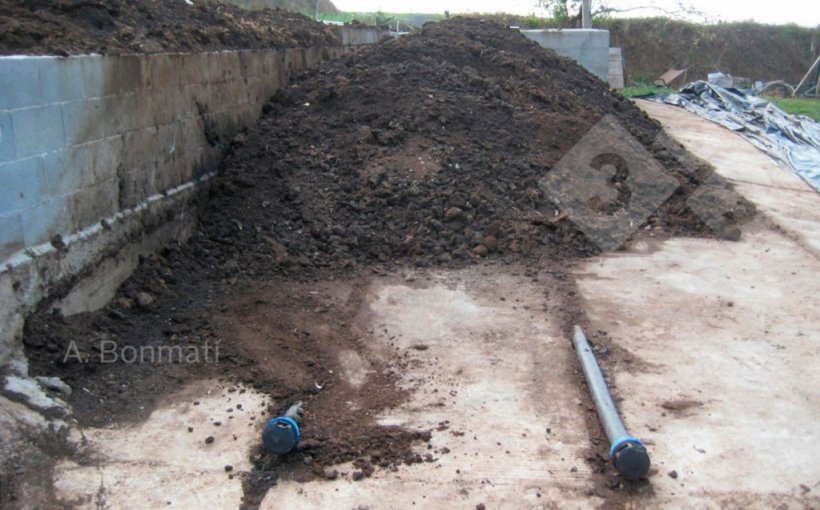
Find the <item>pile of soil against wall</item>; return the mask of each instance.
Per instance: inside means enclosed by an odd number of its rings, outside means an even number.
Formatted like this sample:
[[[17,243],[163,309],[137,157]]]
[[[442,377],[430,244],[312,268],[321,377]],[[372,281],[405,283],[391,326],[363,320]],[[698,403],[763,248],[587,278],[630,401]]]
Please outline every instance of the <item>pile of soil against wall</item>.
[[[250,11],[208,0],[198,0],[191,6],[183,0],[0,0],[0,55],[17,54],[43,54],[60,55],[96,53],[104,54],[182,52],[234,49],[255,49],[329,46],[341,44],[331,28],[301,15],[278,9]]]

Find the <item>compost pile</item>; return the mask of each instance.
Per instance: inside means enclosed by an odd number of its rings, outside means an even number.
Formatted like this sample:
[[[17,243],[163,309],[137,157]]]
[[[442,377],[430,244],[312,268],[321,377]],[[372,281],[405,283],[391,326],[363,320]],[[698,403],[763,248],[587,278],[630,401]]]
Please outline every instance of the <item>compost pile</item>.
[[[203,198],[199,227],[187,246],[170,246],[145,259],[104,310],[68,317],[51,313],[48,302],[27,319],[24,342],[32,373],[59,377],[76,390],[68,400],[80,423],[105,426],[116,420],[140,420],[168,391],[196,378],[215,377],[255,388],[272,397],[277,406],[261,413],[268,418],[299,399],[306,401],[305,442],[293,454],[275,459],[257,452],[254,470],[245,481],[246,500],[257,500],[278,475],[333,478],[339,474],[329,467],[354,460],[353,480],[368,476],[374,468],[433,461],[445,451],[417,455],[411,447],[430,438],[430,432],[378,426],[373,417],[408,400],[410,393],[397,386],[403,366],[413,361],[407,352],[390,353],[389,362],[372,357],[372,334],[356,323],[367,302],[368,274],[406,265],[454,267],[490,259],[536,264],[543,257],[576,257],[598,252],[596,247],[546,199],[538,183],[591,127],[609,113],[660,161],[681,186],[640,231],[661,235],[706,232],[706,227],[687,207],[685,201],[712,170],[658,136],[659,126],[572,61],[559,57],[501,25],[458,19],[426,26],[421,32],[352,53],[303,76],[269,101],[258,126],[229,140],[213,140],[227,147],[225,164]],[[121,346],[187,345],[222,342],[220,364],[135,364],[98,362],[103,341],[114,340]],[[367,384],[359,388],[347,383],[338,353],[354,351],[373,368]],[[735,220],[750,210],[738,196],[729,194],[725,204]],[[63,358],[70,341],[89,359],[82,363]]]
[[[249,274],[284,266],[340,267],[367,264],[457,265],[492,256],[585,256],[598,251],[568,220],[556,221],[556,208],[549,204],[537,183],[604,114],[611,114],[661,162],[681,187],[648,222],[651,229],[673,233],[704,231],[704,224],[686,208],[685,199],[711,171],[706,164],[691,161],[658,140],[659,125],[571,60],[562,58],[502,26],[475,20],[457,19],[427,26],[419,33],[370,47],[307,74],[273,98],[257,128],[235,139],[202,221],[204,236],[197,244],[200,254],[216,263],[235,258]]]
[[[183,0],[30,0],[0,0],[0,54],[46,54],[61,55],[93,53],[107,54],[205,51],[210,50],[302,47],[338,45],[338,39],[329,27],[297,14],[278,9],[249,11],[207,0],[198,0],[190,6]]]

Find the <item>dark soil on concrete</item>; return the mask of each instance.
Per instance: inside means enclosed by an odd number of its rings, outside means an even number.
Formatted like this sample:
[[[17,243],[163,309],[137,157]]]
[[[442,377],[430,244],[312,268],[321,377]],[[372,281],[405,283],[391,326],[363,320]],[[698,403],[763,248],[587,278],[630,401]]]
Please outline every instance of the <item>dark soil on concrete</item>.
[[[247,10],[206,0],[198,0],[191,6],[183,0],[0,0],[0,55],[15,54],[39,54],[60,55],[96,53],[107,54],[204,51],[209,50],[307,47],[338,45],[339,41],[331,28],[301,15],[279,9]]]
[[[242,246],[228,252],[249,275],[303,267],[338,267],[374,264],[401,264],[458,266],[486,257],[586,256],[599,251],[545,196],[538,183],[582,136],[606,114],[613,115],[666,169],[680,184],[676,192],[643,226],[655,234],[709,233],[705,225],[686,205],[686,199],[713,172],[709,166],[688,157],[680,146],[659,135],[660,126],[581,67],[498,25],[472,20],[456,20],[427,26],[420,34],[395,40],[349,55],[307,74],[272,99],[259,126],[234,140],[208,205],[219,213],[204,215],[202,225],[206,238],[195,249],[207,248],[211,256],[225,252],[220,246]],[[738,195],[727,194],[722,205],[731,220],[747,214],[750,208]]]
[[[355,459],[359,480],[376,468],[418,461],[409,448],[429,438],[430,432],[376,426],[373,415],[413,398],[394,384],[401,378],[402,352],[387,367],[367,353],[370,336],[356,321],[369,279],[406,265],[457,267],[483,261],[538,265],[594,254],[600,251],[545,196],[538,182],[603,115],[611,114],[660,161],[681,186],[639,231],[638,236],[711,235],[702,221],[686,207],[686,199],[713,171],[661,137],[659,125],[580,67],[496,24],[455,20],[426,27],[421,33],[364,49],[307,74],[270,101],[258,126],[230,141],[223,168],[200,205],[200,228],[186,246],[171,246],[144,261],[105,310],[63,318],[46,304],[28,319],[24,342],[34,375],[59,376],[75,389],[69,400],[81,425],[97,425],[144,419],[159,399],[194,378],[215,377],[254,386],[284,405],[269,413],[282,413],[290,402],[305,400],[303,445],[291,455],[276,459],[257,452],[254,471],[245,477],[246,503],[252,508],[277,477],[333,477],[333,465]],[[220,362],[195,364],[101,363],[101,342],[107,339],[136,347],[175,343],[197,346],[220,341]],[[373,368],[365,386],[356,389],[345,379],[338,355],[343,349],[355,352]],[[727,187],[716,201],[730,224],[750,214],[752,208]],[[72,341],[89,361],[64,359]]]

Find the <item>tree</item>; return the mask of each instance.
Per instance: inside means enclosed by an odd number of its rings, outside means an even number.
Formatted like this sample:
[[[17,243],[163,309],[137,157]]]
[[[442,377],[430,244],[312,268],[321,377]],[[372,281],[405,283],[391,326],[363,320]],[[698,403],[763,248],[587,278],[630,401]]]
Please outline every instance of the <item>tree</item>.
[[[619,2],[615,0],[592,0],[592,18],[606,16],[617,13],[623,13],[641,10],[650,10],[655,11],[662,15],[707,23],[715,21],[706,14],[681,0],[677,0],[675,8],[667,8],[654,5],[640,5],[618,6]],[[539,7],[546,9],[559,24],[580,25],[582,0],[537,0]]]

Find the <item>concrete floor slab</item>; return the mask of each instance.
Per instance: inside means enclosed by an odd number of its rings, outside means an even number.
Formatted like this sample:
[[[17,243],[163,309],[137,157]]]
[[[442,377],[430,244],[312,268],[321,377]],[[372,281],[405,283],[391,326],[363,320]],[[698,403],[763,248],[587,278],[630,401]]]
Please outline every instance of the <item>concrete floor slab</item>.
[[[82,448],[89,460],[80,464],[75,461],[63,461],[55,467],[54,488],[58,499],[77,508],[215,508],[239,508],[242,495],[241,479],[232,475],[250,470],[250,449],[258,444],[267,411],[268,398],[251,390],[214,381],[201,381],[174,393],[142,423],[101,429],[85,429],[83,433],[86,443]],[[232,466],[228,473],[225,466]],[[211,436],[213,441],[205,442]]]
[[[803,182],[776,166],[741,137],[681,109],[642,101],[641,106],[655,117],[692,152],[709,161],[767,216],[745,226],[740,243],[698,239],[671,239],[649,248],[638,242],[630,252],[592,259],[577,268],[577,282],[591,330],[606,330],[617,348],[629,352],[639,363],[609,365],[611,377],[625,420],[634,433],[649,440],[651,457],[663,476],[653,477],[654,507],[695,508],[815,508],[820,507],[820,468],[815,459],[820,455],[820,430],[816,425],[820,410],[820,382],[811,376],[820,364],[820,309],[816,306],[820,268],[817,256],[820,243],[820,197]]]
[[[804,496],[804,487],[820,489],[820,431],[815,424],[820,413],[820,381],[799,374],[812,374],[820,363],[820,310],[810,304],[816,301],[820,264],[785,237],[764,227],[737,243],[689,239],[669,240],[653,253],[610,256],[590,262],[579,269],[578,284],[592,329],[606,330],[616,344],[641,360],[640,368],[619,366],[611,372],[618,394],[624,398],[620,406],[633,433],[650,440],[653,462],[664,473],[675,470],[679,477],[658,476],[651,480],[659,502],[700,509],[700,503],[684,504],[688,498],[730,503],[737,494],[772,496],[781,501]]]
[[[663,125],[664,129],[692,153],[713,165],[719,174],[733,182],[738,190],[781,228],[787,232],[804,247],[820,255],[820,210],[817,191],[795,174],[777,165],[767,156],[740,136],[719,125],[678,107],[642,100],[635,103]]]
[[[543,276],[539,281],[498,268],[482,268],[433,272],[429,283],[407,283],[400,280],[377,280],[368,291],[368,306],[359,314],[363,329],[373,331],[378,341],[371,347],[376,355],[409,350],[415,354],[402,369],[402,384],[415,391],[412,400],[378,419],[382,423],[434,430],[430,450],[438,461],[401,468],[397,473],[378,471],[371,477],[355,483],[344,476],[333,482],[321,481],[307,483],[283,482],[269,491],[262,508],[270,508],[469,508],[483,502],[489,508],[588,508],[602,501],[587,495],[592,483],[589,468],[584,458],[590,440],[581,404],[585,389],[578,382],[571,345],[561,334],[551,311],[555,304],[546,292],[556,284]]]

